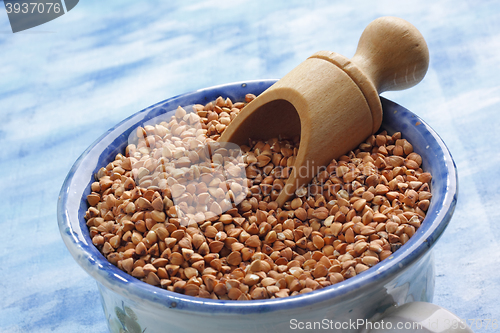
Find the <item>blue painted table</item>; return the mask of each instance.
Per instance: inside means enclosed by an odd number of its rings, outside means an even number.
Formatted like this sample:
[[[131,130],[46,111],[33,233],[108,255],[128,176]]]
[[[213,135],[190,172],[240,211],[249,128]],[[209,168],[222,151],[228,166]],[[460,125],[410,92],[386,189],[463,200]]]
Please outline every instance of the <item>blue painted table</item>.
[[[6,13],[0,8],[0,201],[0,332],[103,332],[107,330],[95,283],[76,263],[64,246],[57,227],[56,208],[60,187],[71,166],[84,149],[109,128],[131,114],[168,97],[206,87],[236,81],[281,77],[313,53],[324,48],[350,57],[354,54],[358,38],[366,25],[378,16],[391,15],[406,19],[419,29],[429,45],[431,61],[427,76],[419,85],[407,91],[382,94],[422,116],[439,133],[450,149],[458,168],[460,189],[458,205],[451,223],[435,248],[437,274],[434,303],[449,309],[468,321],[476,332],[497,332],[489,320],[500,321],[500,209],[499,165],[500,119],[500,5],[495,1],[474,2],[461,0],[425,1],[226,1],[90,1],[82,0],[72,11],[49,23],[15,34],[11,32]]]

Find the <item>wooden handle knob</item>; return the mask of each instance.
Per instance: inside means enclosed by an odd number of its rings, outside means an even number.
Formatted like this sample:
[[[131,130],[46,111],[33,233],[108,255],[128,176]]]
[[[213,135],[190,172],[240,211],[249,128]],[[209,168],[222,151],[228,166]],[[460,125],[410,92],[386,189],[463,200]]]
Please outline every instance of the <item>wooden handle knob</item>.
[[[410,23],[402,19],[394,17],[381,17],[371,22],[365,29],[360,38],[357,50],[354,56],[351,60],[372,82],[379,93],[390,90],[402,90],[413,86],[422,80],[426,73],[429,63],[429,53],[425,40],[418,30]]]

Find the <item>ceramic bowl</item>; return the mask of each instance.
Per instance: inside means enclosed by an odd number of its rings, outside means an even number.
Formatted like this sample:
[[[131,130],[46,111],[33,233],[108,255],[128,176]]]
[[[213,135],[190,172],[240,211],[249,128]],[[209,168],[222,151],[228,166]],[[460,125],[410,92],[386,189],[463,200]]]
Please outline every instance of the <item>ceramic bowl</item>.
[[[416,301],[432,302],[435,275],[432,248],[445,229],[453,214],[457,195],[457,177],[456,168],[448,149],[438,135],[418,116],[394,102],[381,98],[384,111],[383,128],[391,132],[399,131],[413,144],[414,150],[422,156],[424,169],[432,173],[433,177],[431,185],[433,196],[425,221],[412,238],[390,257],[362,274],[332,286],[301,295],[280,299],[237,301],[209,300],[171,292],[145,283],[127,274],[108,262],[91,241],[84,216],[87,206],[86,198],[95,174],[101,167],[112,161],[117,153],[123,153],[130,133],[139,125],[159,115],[176,109],[178,105],[203,104],[222,96],[230,97],[234,101],[241,101],[248,92],[257,95],[273,84],[275,79],[223,85],[200,90],[168,99],[130,116],[104,134],[81,155],[70,171],[61,189],[58,207],[58,224],[65,244],[79,265],[96,280],[110,332],[170,332],[177,333],[200,332],[287,332],[291,330],[318,331],[322,329],[339,329],[346,332],[356,332],[362,329],[359,325],[361,321],[375,316],[394,306]]]

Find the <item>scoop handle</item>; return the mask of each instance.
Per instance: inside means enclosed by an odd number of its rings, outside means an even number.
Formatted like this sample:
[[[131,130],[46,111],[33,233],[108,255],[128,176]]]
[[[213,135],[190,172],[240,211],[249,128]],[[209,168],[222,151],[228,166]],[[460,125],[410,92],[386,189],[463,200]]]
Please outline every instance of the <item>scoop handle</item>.
[[[366,76],[372,82],[378,93],[391,90],[402,90],[414,86],[424,78],[429,65],[429,53],[427,45],[421,33],[411,24],[401,18],[386,16],[372,21],[365,29],[360,38],[356,52],[351,60]]]

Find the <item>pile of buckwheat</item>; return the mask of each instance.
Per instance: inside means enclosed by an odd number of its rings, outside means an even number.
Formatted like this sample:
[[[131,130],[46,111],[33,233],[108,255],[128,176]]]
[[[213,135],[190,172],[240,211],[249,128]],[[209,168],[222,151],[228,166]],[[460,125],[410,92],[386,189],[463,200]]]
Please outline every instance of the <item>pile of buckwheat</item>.
[[[249,140],[248,146],[235,147],[221,145],[216,140],[243,107],[256,96],[248,94],[244,102],[235,103],[222,97],[205,105],[194,105],[189,113],[180,106],[170,120],[138,128],[134,142],[128,145],[124,155],[118,154],[114,161],[99,170],[87,198],[89,206],[85,216],[93,243],[112,264],[146,283],[187,295],[226,300],[249,300],[292,296],[329,286],[359,274],[389,257],[412,237],[421,224],[429,207],[431,175],[421,169],[422,159],[399,132],[389,136],[385,131],[370,137],[355,150],[333,161],[319,172],[307,187],[299,188],[292,199],[279,208],[275,201],[291,172],[299,145],[298,138],[276,138],[266,141]]]

